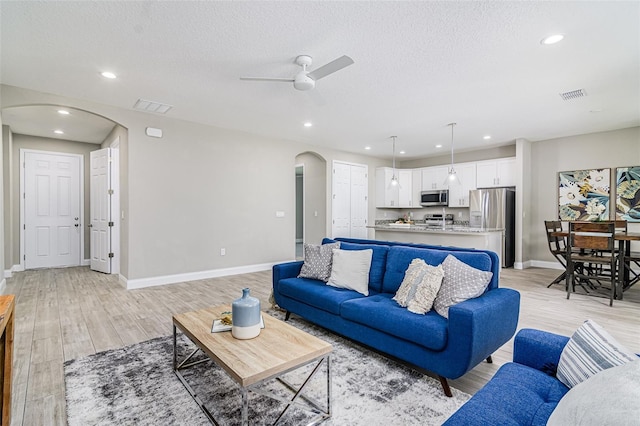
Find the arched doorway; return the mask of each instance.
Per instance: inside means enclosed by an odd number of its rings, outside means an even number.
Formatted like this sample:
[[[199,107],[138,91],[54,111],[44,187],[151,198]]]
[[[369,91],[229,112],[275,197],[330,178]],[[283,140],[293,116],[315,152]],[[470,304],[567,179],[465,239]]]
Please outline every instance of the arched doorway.
[[[301,248],[301,242],[319,244],[326,235],[327,223],[327,178],[326,174],[327,162],[322,156],[314,152],[304,152],[297,155],[295,159],[296,199],[296,242],[297,248]],[[299,235],[298,228],[301,234]]]
[[[108,234],[108,240],[103,237],[100,241],[109,247],[101,251],[108,257],[109,272],[118,274],[120,255],[120,229],[117,212],[121,185],[118,168],[120,149],[127,139],[127,130],[114,121],[89,111],[63,105],[38,104],[6,107],[2,111],[4,134],[3,170],[5,223],[5,270],[16,271],[39,266],[37,262],[29,262],[26,253],[33,259],[34,245],[42,243],[35,252],[39,255],[49,247],[52,254],[70,241],[79,245],[78,256],[68,266],[92,264],[92,259],[100,246],[94,241],[93,227],[96,206],[109,206],[109,219],[102,221],[107,230],[102,234]],[[54,207],[58,196],[64,195],[66,186],[54,185],[53,180],[44,173],[38,179],[38,162],[34,158],[46,160],[40,164],[44,166],[49,158],[53,165],[58,157],[74,156],[80,159],[78,178],[80,191],[74,215]],[[50,210],[56,214],[58,223],[50,219],[52,231],[42,232],[43,226],[39,226],[37,232],[31,229],[33,220],[25,221],[26,217],[33,217],[33,206],[42,203],[35,194],[43,188],[33,186],[32,182],[39,179],[43,182],[49,181],[52,200]],[[109,151],[109,157],[103,157],[110,170],[111,178],[104,177],[108,182],[108,192],[102,191],[98,200],[92,192],[96,185],[92,173],[92,156],[99,151]],[[56,225],[58,229],[66,227],[72,229],[62,241],[52,238]],[[24,164],[26,157],[30,158],[31,169]],[[52,266],[67,266],[53,261]],[[61,223],[66,219],[71,220],[70,224]],[[35,240],[34,233],[39,233]]]

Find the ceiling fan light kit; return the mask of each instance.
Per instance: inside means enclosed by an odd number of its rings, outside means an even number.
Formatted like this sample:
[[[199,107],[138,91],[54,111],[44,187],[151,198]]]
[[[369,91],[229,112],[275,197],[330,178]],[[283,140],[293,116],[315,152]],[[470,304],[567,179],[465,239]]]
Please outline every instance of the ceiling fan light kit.
[[[240,77],[241,80],[254,81],[265,81],[288,82],[292,82],[295,89],[302,91],[310,90],[315,88],[315,82],[354,63],[352,59],[345,55],[311,72],[307,72],[307,67],[311,66],[312,62],[312,57],[308,55],[300,55],[295,58],[295,63],[303,68],[292,78],[245,77]]]

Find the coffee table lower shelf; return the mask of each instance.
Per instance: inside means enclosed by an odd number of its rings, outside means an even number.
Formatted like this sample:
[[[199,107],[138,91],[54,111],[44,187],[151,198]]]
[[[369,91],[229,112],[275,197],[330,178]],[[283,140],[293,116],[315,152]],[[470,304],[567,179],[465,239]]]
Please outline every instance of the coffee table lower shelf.
[[[272,425],[278,424],[290,407],[295,406],[305,411],[311,412],[316,415],[309,420],[308,426],[320,424],[331,417],[331,357],[329,353],[299,364],[271,376],[266,377],[248,386],[244,386],[236,382],[239,386],[242,400],[241,413],[241,426],[249,425],[248,411],[249,405],[249,392],[270,398],[287,404]],[[210,360],[217,364],[216,359],[207,355],[206,351],[199,347],[198,342],[189,339],[196,347],[183,361],[178,361],[177,346],[177,328],[174,322],[173,327],[173,369],[175,374],[209,420],[215,425],[220,424],[205,405],[203,400],[196,394],[183,375],[181,371]],[[322,368],[326,364],[326,404],[321,403],[310,397],[303,394],[305,388]],[[314,363],[316,365],[298,388],[281,377],[285,374]],[[259,389],[259,387],[270,380],[278,380],[293,397],[289,398]],[[199,351],[206,355],[204,359],[192,360]],[[188,338],[188,334],[183,334]]]

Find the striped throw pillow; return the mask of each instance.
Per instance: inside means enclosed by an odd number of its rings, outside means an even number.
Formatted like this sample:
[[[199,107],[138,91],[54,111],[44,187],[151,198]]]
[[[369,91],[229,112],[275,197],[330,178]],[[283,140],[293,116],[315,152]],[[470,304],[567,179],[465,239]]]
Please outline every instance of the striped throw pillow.
[[[599,372],[609,368],[621,365],[639,359],[636,355],[616,341],[611,335],[595,322],[591,320],[586,320],[573,335],[563,350],[558,365],[557,378],[568,387],[571,388]]]

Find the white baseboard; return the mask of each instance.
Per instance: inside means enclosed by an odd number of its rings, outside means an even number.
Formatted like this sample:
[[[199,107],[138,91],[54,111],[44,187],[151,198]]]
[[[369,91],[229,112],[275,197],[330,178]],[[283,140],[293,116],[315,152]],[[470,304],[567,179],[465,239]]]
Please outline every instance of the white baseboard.
[[[90,259],[85,259],[81,261],[81,266],[90,266]]]
[[[7,269],[9,270],[4,270],[4,274],[3,277],[6,278],[11,278],[12,276],[12,269]]]
[[[13,265],[10,269],[4,270],[4,278],[11,278],[14,271],[15,272],[20,272],[24,271],[24,265],[20,264],[16,265]]]
[[[531,265],[531,267],[535,267],[551,269],[563,270],[565,269],[559,262],[555,261],[546,261],[532,260],[529,262]]]
[[[3,278],[1,282],[0,280],[0,294],[5,294],[6,288],[6,279]]]
[[[528,261],[524,262],[514,262],[514,269],[523,270],[531,267],[531,261]]]
[[[262,271],[271,269],[273,265],[291,261],[293,259],[276,262],[228,268],[188,273],[154,277],[137,279],[127,279],[120,274],[120,282],[124,284],[125,288],[129,290],[155,286],[213,278]]]

